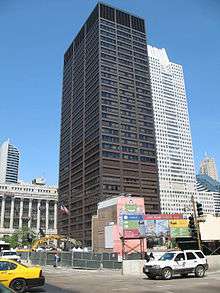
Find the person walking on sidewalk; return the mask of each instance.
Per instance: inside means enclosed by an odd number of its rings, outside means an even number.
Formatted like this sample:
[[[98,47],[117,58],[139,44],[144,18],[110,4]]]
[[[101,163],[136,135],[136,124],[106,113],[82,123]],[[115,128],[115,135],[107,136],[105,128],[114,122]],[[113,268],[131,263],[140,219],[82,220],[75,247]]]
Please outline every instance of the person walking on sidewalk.
[[[54,262],[54,267],[57,267],[58,265],[59,260],[60,262],[60,258],[58,254],[59,253],[55,253],[54,258],[55,264]]]

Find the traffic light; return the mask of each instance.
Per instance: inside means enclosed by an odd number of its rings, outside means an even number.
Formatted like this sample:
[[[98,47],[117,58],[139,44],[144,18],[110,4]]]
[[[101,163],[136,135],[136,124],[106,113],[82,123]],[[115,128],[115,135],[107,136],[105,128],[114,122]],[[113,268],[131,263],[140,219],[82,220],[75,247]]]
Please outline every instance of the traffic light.
[[[189,226],[190,232],[192,237],[195,238],[197,237],[197,231],[193,215],[192,214],[189,218],[189,223],[188,228]]]
[[[203,214],[203,208],[201,203],[197,202],[196,203],[198,217],[202,216]]]

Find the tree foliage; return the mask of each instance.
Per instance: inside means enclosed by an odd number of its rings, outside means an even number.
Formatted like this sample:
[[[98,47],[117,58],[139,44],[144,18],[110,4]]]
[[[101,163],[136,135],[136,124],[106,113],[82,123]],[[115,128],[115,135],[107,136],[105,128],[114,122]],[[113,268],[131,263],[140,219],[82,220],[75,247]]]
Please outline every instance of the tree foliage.
[[[9,243],[12,248],[28,246],[32,244],[33,242],[37,237],[36,233],[31,229],[27,227],[23,227],[23,228],[17,230],[10,236],[5,236],[4,239],[5,242]]]

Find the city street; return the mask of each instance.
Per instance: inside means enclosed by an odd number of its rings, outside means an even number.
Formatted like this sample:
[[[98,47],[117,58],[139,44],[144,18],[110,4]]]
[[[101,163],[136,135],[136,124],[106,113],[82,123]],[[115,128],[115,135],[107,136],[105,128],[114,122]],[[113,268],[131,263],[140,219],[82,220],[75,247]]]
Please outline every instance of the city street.
[[[140,277],[131,276],[131,277],[121,275],[120,271],[112,271],[108,270],[98,271],[93,271],[77,270],[62,268],[45,268],[46,284],[43,290],[39,289],[33,289],[29,292],[55,292],[63,292],[84,293],[89,292],[93,293],[124,292],[130,292],[134,293],[141,292],[185,293],[208,293],[206,292],[217,293],[220,289],[220,272],[209,272],[206,277],[202,279],[192,277],[188,278],[176,278],[170,281],[158,280],[149,280],[144,275]]]

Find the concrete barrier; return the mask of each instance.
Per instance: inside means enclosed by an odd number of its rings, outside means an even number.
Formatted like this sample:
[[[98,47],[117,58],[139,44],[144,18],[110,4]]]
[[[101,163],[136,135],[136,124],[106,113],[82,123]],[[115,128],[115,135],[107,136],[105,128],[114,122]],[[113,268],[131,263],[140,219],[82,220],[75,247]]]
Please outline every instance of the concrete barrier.
[[[143,267],[145,263],[145,260],[123,260],[122,265],[122,274],[125,275],[139,275],[139,276],[143,274]]]
[[[209,270],[207,270],[211,272],[216,271],[220,271],[220,255],[209,255],[211,256],[207,256],[208,263],[209,265]]]

